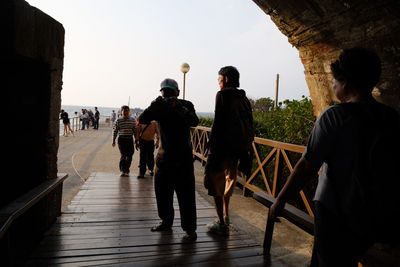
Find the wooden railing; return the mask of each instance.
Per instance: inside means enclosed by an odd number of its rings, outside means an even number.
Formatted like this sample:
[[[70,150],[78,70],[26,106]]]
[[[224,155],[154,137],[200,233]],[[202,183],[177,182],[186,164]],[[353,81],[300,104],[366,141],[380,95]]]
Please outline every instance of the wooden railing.
[[[305,146],[290,144],[256,137],[252,145],[255,158],[257,162],[257,167],[252,173],[249,178],[238,177],[238,181],[243,187],[243,191],[248,190],[253,191],[253,198],[268,208],[275,202],[278,193],[277,188],[277,184],[278,180],[287,178],[278,174],[282,164],[282,157],[291,174],[293,170],[293,165],[288,156],[287,151],[301,154],[305,151]],[[314,215],[311,208],[305,193],[300,191],[301,198],[306,208],[307,213],[287,203],[281,214],[281,216],[306,232],[312,235],[314,234]],[[191,129],[191,140],[193,148],[193,154],[204,164],[207,160],[207,145],[211,129],[206,127],[199,126]],[[373,247],[362,257],[373,266],[398,266],[398,256],[396,247],[391,252]],[[275,220],[270,220],[268,217],[266,225],[264,241],[264,252],[268,255],[270,251]],[[265,170],[265,166],[275,158],[272,182]],[[262,175],[266,190],[261,189],[260,187],[252,184],[255,178],[258,174]],[[263,159],[260,156],[258,145],[268,146],[271,150]],[[364,265],[358,262],[359,267]]]
[[[257,163],[257,167],[247,179],[244,175],[240,175],[236,180],[243,186],[243,195],[247,189],[253,192],[263,192],[275,198],[278,192],[277,189],[278,180],[288,178],[280,176],[279,174],[283,164],[285,164],[289,171],[292,172],[294,164],[290,160],[287,151],[301,154],[305,151],[305,146],[303,146],[286,143],[256,137],[252,145],[255,159]],[[199,126],[191,129],[191,140],[193,148],[193,154],[204,164],[207,160],[207,144],[209,139],[211,128]],[[305,193],[301,190],[299,194],[309,215],[314,216],[310,203]],[[264,158],[261,155],[258,148],[260,146],[266,146],[272,149]],[[274,159],[274,170],[271,178],[266,172],[266,166]],[[266,190],[264,190],[259,186],[254,184],[255,179],[260,173]]]

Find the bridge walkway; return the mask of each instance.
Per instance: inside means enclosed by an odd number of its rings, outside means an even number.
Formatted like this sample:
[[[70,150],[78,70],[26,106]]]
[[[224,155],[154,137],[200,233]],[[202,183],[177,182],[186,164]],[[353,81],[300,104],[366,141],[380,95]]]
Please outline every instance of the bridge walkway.
[[[132,261],[136,260],[135,265],[151,265],[157,257],[166,260],[170,254],[187,262],[192,258],[202,262],[207,266],[206,259],[210,259],[210,265],[223,266],[227,253],[240,253],[226,261],[226,266],[245,266],[258,265],[257,258],[262,259],[260,247],[263,243],[264,233],[268,209],[250,197],[244,197],[240,189],[235,189],[230,206],[230,215],[233,228],[229,239],[222,239],[207,235],[205,225],[216,218],[211,197],[207,195],[203,182],[203,168],[200,162],[195,161],[196,190],[198,214],[198,239],[196,243],[188,244],[181,241],[183,233],[180,227],[179,213],[177,210],[173,232],[162,235],[150,232],[149,228],[159,222],[156,209],[152,178],[146,174],[145,179],[137,179],[135,175],[138,171],[139,153],[135,152],[133,159],[130,178],[120,178],[118,172],[119,150],[111,146],[112,130],[108,125],[100,125],[99,130],[76,131],[74,136],[65,137],[61,136],[58,157],[58,170],[69,174],[68,179],[64,182],[62,215],[44,237],[41,243],[32,254],[27,266],[41,266],[52,265],[71,266],[94,265],[114,265],[125,264],[132,267]],[[305,266],[309,263],[313,238],[282,218],[282,223],[276,224],[271,254],[273,260],[269,264],[273,266]],[[253,257],[237,256],[245,250],[246,246],[257,254]],[[233,247],[237,244],[242,247]]]
[[[180,227],[179,210],[175,199],[176,216],[172,232],[154,233],[150,231],[150,227],[158,223],[157,210],[152,178],[137,179],[135,175],[128,177],[120,177],[116,174],[108,173],[92,173],[66,210],[54,225],[45,235],[41,243],[34,252],[26,266],[44,266],[48,265],[67,266],[95,266],[99,265],[116,266],[170,266],[174,265],[203,266],[265,266],[266,264],[274,266],[283,266],[279,261],[270,262],[268,258],[264,257],[262,247],[244,231],[235,226],[231,227],[230,235],[226,237],[212,235],[206,232],[206,224],[212,221],[215,217],[215,208],[198,193],[196,192],[198,221],[198,239],[194,242],[187,242],[182,239],[184,233]]]

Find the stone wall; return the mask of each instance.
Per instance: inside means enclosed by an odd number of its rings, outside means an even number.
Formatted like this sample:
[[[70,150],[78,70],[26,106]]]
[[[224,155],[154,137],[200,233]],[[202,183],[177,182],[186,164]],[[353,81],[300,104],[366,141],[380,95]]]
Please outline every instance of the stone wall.
[[[50,74],[50,84],[48,113],[49,117],[46,136],[46,164],[47,168],[46,175],[46,179],[54,179],[57,175],[57,156],[59,141],[59,115],[61,104],[62,74],[63,70],[64,46],[64,38],[65,30],[61,24],[43,12],[24,1],[15,1],[15,41],[14,46],[16,54],[43,62],[49,66]]]
[[[57,156],[59,137],[59,115],[61,100],[62,79],[64,48],[64,29],[62,25],[44,13],[21,0],[1,0],[0,5],[0,21],[1,25],[0,60],[2,75],[0,81],[3,97],[3,124],[6,134],[3,140],[2,175],[0,182],[0,207],[2,216],[1,227],[6,230],[0,235],[0,261],[3,266],[22,266],[30,250],[34,248],[44,232],[55,220],[61,211],[62,183],[54,184],[50,182],[57,182]],[[38,197],[37,201],[30,201]],[[5,222],[8,226],[3,228]],[[56,179],[52,181],[45,180]]]
[[[277,26],[282,33],[288,37],[288,41],[299,50],[299,54],[305,70],[305,77],[317,115],[326,107],[337,100],[332,90],[332,76],[330,72],[330,63],[336,59],[343,49],[360,46],[376,51],[381,58],[383,70],[380,82],[372,93],[376,99],[393,107],[400,111],[400,1],[384,1],[380,0],[372,1],[359,0],[355,1],[305,0],[253,0],[271,19]]]
[[[48,179],[55,179],[57,175],[57,156],[59,137],[59,114],[61,102],[62,77],[64,50],[64,29],[62,25],[52,18],[36,8],[21,0],[3,0],[0,4],[0,19],[2,27],[2,41],[0,45],[1,64],[5,75],[1,82],[7,119],[4,123],[7,127],[7,148],[3,149],[4,156],[4,177],[8,177],[1,181],[0,194],[0,206],[5,204],[28,191]]]

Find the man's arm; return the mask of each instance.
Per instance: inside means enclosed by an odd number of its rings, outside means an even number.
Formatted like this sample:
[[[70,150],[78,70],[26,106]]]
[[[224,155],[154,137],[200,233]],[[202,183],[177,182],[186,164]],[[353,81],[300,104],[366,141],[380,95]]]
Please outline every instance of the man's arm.
[[[221,93],[221,91],[218,91],[215,98],[215,109],[214,120],[211,131],[210,138],[208,144],[209,153],[210,152],[214,152],[216,149],[217,144],[218,144],[221,139],[222,138],[226,138],[220,133],[222,133],[225,127],[224,122],[225,117],[224,116],[224,110],[222,105],[223,103]]]
[[[114,126],[113,137],[112,145],[114,148],[115,144],[115,141],[118,134],[119,128],[119,121],[117,120]]]
[[[139,117],[139,122],[142,124],[150,124],[152,120],[159,120],[159,114],[163,112],[160,111],[162,111],[164,104],[163,99],[161,96],[159,97],[151,103],[151,105],[143,111]]]
[[[137,151],[139,148],[139,142],[142,129],[142,124],[138,123],[140,124],[137,124],[137,129],[135,135],[135,147]]]
[[[158,123],[154,121],[151,123],[154,123],[155,128],[155,132],[156,140],[155,147],[158,148],[159,146],[160,135],[159,132]]]
[[[311,179],[316,175],[318,171],[303,157],[301,157],[294,167],[293,171],[288,178],[287,181],[280,192],[275,202],[271,207],[269,211],[269,215],[271,218],[275,218],[279,216],[284,207],[286,202],[290,199],[293,199],[296,194],[304,187],[305,182]]]
[[[199,121],[195,111],[194,106],[191,102],[187,101],[185,101],[185,105],[183,107],[183,111],[182,115],[184,116],[184,119],[190,127],[194,127],[198,125]]]

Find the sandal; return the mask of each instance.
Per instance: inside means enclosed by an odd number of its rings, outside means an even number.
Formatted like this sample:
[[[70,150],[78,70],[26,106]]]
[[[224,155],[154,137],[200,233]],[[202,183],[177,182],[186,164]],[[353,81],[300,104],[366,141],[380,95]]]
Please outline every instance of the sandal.
[[[151,229],[152,232],[169,231],[171,230],[171,226],[166,226],[165,224],[161,223],[160,224],[153,227]]]

